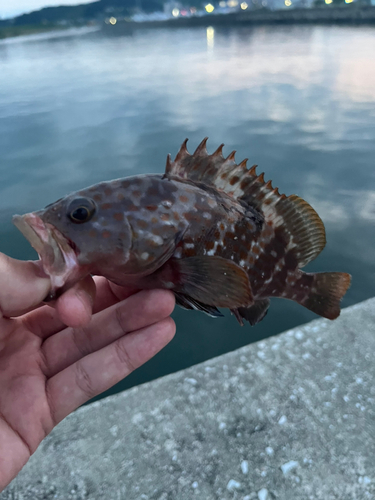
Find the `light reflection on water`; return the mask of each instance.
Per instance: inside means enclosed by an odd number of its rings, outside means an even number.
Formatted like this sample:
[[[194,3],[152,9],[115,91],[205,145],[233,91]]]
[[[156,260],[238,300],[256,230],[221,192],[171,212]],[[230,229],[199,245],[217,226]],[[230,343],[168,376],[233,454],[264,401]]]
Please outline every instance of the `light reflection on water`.
[[[373,28],[302,27],[214,28],[138,31],[131,36],[105,37],[99,33],[87,33],[83,36],[44,36],[9,42],[0,42],[0,144],[1,158],[0,181],[0,249],[18,258],[32,258],[32,251],[10,222],[11,214],[39,208],[69,192],[101,180],[147,172],[162,172],[168,151],[174,154],[186,136],[192,150],[205,135],[210,136],[209,151],[224,141],[227,153],[236,148],[238,161],[248,156],[285,194],[297,193],[311,203],[323,218],[327,229],[328,245],[318,260],[310,265],[311,270],[341,270],[353,273],[353,284],[343,304],[348,305],[374,295],[375,267],[374,239],[375,235],[375,38]],[[126,387],[203,360],[314,318],[313,314],[289,302],[275,300],[266,319],[255,328],[239,328],[231,316],[217,321],[199,314],[177,311],[178,335],[167,349],[120,386]]]

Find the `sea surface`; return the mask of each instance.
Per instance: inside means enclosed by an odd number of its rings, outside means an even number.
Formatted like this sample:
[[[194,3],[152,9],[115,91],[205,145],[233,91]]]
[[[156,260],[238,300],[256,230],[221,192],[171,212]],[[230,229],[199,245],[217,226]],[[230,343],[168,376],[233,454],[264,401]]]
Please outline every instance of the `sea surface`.
[[[220,143],[225,142],[225,154],[237,149],[237,161],[247,157],[284,193],[301,195],[318,211],[327,228],[327,247],[307,269],[313,271],[346,271],[353,275],[353,284],[343,302],[345,307],[375,295],[375,29],[370,27],[276,26],[211,28],[141,30],[127,36],[105,36],[100,31],[85,30],[30,36],[0,41],[0,251],[21,259],[35,258],[35,253],[11,222],[12,214],[38,209],[72,191],[103,180],[143,173],[164,171],[167,153],[174,155],[187,136],[191,153],[205,136],[209,136],[208,149],[212,152]],[[111,391],[120,390],[186,367],[317,318],[314,314],[289,301],[274,299],[266,319],[254,327],[240,327],[229,313],[224,319],[214,319],[199,313],[176,310],[177,336],[165,350]]]

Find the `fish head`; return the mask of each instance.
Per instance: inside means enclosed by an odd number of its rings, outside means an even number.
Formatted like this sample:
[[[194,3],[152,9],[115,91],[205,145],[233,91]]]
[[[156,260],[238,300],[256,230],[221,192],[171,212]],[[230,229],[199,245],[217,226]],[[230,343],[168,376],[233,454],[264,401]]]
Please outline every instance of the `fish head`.
[[[92,188],[79,191],[63,198],[41,210],[23,215],[15,215],[12,220],[16,226],[29,241],[40,257],[44,272],[51,278],[51,292],[52,296],[59,288],[67,289],[88,274],[100,274],[105,275],[105,268],[110,267],[114,269],[123,266],[128,261],[132,242],[132,233],[121,201],[117,199],[115,189],[100,184]]]

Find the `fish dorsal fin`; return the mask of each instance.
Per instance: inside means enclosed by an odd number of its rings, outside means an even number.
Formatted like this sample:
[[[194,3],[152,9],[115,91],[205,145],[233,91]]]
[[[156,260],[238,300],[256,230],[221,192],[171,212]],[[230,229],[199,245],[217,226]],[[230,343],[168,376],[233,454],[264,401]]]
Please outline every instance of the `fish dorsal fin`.
[[[325,245],[325,231],[323,223],[317,213],[307,202],[295,195],[287,196],[279,193],[278,188],[273,188],[271,181],[265,182],[263,173],[257,174],[255,165],[248,169],[247,164],[247,158],[237,165],[235,161],[235,150],[225,158],[222,153],[223,143],[218,147],[214,153],[208,154],[206,146],[207,137],[199,145],[192,155],[187,150],[187,138],[183,143],[173,162],[168,155],[165,174],[166,178],[177,178],[207,185],[213,187],[242,202],[253,207],[263,214],[266,221],[275,227],[283,226],[290,236],[289,249],[294,249],[300,268],[317,257]]]

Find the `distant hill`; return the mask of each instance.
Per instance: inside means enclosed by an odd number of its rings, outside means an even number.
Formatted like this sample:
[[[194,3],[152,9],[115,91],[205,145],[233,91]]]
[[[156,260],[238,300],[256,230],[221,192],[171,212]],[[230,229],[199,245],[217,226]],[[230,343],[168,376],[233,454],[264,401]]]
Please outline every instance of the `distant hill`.
[[[67,22],[75,25],[84,24],[90,21],[97,20],[101,20],[105,17],[112,16],[129,15],[140,9],[145,12],[153,12],[163,10],[163,0],[100,0],[92,3],[72,6],[66,6],[48,7],[9,19],[0,21],[0,26],[10,26],[55,25]]]

